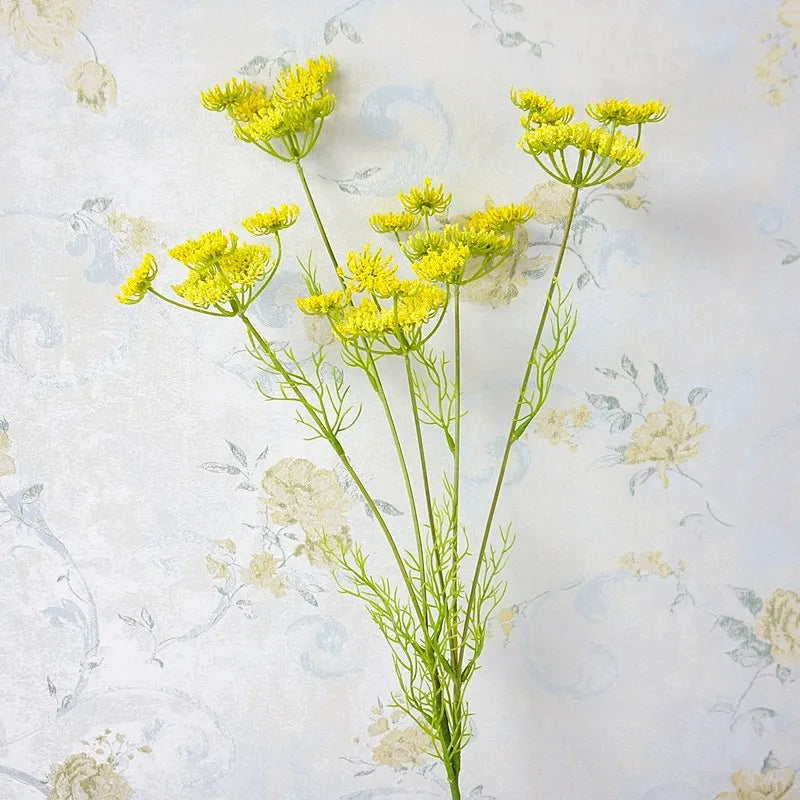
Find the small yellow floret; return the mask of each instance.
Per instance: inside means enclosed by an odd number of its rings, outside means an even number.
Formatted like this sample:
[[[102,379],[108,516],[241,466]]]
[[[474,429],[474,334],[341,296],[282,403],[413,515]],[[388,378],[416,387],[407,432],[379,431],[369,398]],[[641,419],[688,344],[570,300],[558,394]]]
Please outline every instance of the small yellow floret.
[[[347,258],[347,267],[352,277],[353,287],[356,291],[368,292],[379,297],[387,298],[397,292],[400,282],[396,275],[397,267],[391,255],[384,256],[381,248],[374,252],[368,243],[361,252],[349,252]]]
[[[432,251],[413,263],[412,267],[417,275],[424,280],[431,281],[457,282],[460,278],[465,264],[470,256],[470,248],[464,244],[450,243],[440,251]]]
[[[434,313],[445,306],[447,302],[447,292],[441,288],[425,281],[416,280],[402,282],[397,308],[396,316],[398,324],[406,329],[420,326],[429,320]]]
[[[198,238],[173,247],[168,252],[171,257],[189,266],[202,267],[217,260],[228,251],[229,243],[229,238],[220,230],[203,234]],[[235,245],[236,238],[235,234],[231,234],[231,244]]]
[[[654,100],[639,104],[632,103],[628,98],[622,100],[610,98],[598,103],[587,105],[586,111],[589,116],[604,124],[614,124],[623,126],[643,124],[661,121],[667,116],[668,108],[661,100]]]
[[[152,254],[146,252],[140,265],[134,269],[129,277],[121,287],[117,299],[121,304],[135,304],[141,301],[145,296],[157,274],[157,262]]]
[[[409,211],[403,212],[392,212],[376,213],[370,216],[369,221],[370,226],[377,232],[382,233],[395,233],[411,231],[419,225],[420,218]]]
[[[218,271],[211,269],[192,271],[182,283],[172,286],[175,293],[193,305],[203,308],[223,302],[230,299],[231,295],[230,287]]]
[[[444,213],[452,200],[452,194],[445,194],[443,184],[434,187],[430,178],[426,176],[421,186],[411,188],[405,193],[400,193],[398,196],[405,210],[419,216],[429,216]]]
[[[528,221],[534,216],[534,209],[524,204],[509,204],[502,206],[491,206],[482,211],[474,212],[467,221],[467,227],[500,232],[509,232],[515,227]]]
[[[527,127],[532,124],[547,124],[566,123],[570,121],[574,114],[574,106],[566,105],[561,107],[557,106],[555,99],[528,89],[521,90],[517,89],[511,89],[511,100],[517,107],[527,112],[522,119],[523,126]]]
[[[312,99],[315,95],[319,94],[330,81],[335,71],[335,63],[332,57],[323,56],[316,59],[308,59],[306,66],[296,65],[285,69],[276,79],[275,90],[282,100],[292,103],[301,102]]]
[[[224,87],[217,85],[200,93],[201,101],[206,109],[219,112],[241,103],[252,93],[253,85],[248,81],[244,81],[234,77],[226,83]]]
[[[293,225],[297,220],[300,212],[298,206],[294,204],[285,204],[275,207],[266,212],[259,212],[242,221],[242,226],[251,233],[255,235],[269,235]]]
[[[335,310],[343,308],[348,304],[352,293],[350,290],[337,290],[326,294],[313,295],[296,299],[296,303],[302,312],[309,315],[326,315]]]

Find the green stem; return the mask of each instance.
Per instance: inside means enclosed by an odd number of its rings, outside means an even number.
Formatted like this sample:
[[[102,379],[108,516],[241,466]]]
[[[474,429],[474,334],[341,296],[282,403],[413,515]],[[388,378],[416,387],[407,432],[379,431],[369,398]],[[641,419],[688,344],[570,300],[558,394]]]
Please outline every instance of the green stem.
[[[521,384],[515,409],[512,418],[488,515],[479,550],[471,585],[466,611],[461,639],[461,647],[456,671],[461,672],[466,646],[468,629],[477,591],[477,587],[484,558],[506,471],[511,450],[515,440],[515,432],[520,412],[523,406],[546,322],[551,309],[552,300],[558,284],[558,280],[565,254],[577,204],[579,186],[574,186],[570,206],[554,271],[547,296],[530,352],[525,373]]]
[[[459,546],[459,530],[460,518],[459,514],[460,490],[461,423],[462,413],[461,398],[461,329],[460,298],[460,285],[454,284],[454,371],[455,393],[455,426],[454,430],[452,520],[453,533],[452,562],[453,569],[458,570]],[[450,627],[451,651],[451,662],[453,669],[455,685],[455,703],[460,706],[461,698],[461,671],[457,669],[458,661],[457,653],[458,649],[457,615],[458,611],[459,589],[457,582],[452,599]]]
[[[355,470],[338,438],[325,436],[329,442],[349,475],[363,496],[371,512],[381,528],[397,564],[411,601],[419,618],[423,619],[422,611],[400,551],[384,518],[372,497]],[[325,425],[275,354],[270,344],[263,337],[242,310],[238,315],[242,320],[250,337],[257,343],[269,360],[272,366],[283,378],[321,433],[325,430]]]
[[[335,255],[322,222],[317,208],[309,187],[301,162],[298,159],[295,163],[297,171],[310,207],[329,257],[338,274],[339,266]]]
[[[151,287],[149,287],[147,291],[151,293],[160,299],[176,307],[203,314],[213,316],[222,317],[231,315],[221,313],[213,312],[187,305],[181,303],[173,300],[159,292]]]

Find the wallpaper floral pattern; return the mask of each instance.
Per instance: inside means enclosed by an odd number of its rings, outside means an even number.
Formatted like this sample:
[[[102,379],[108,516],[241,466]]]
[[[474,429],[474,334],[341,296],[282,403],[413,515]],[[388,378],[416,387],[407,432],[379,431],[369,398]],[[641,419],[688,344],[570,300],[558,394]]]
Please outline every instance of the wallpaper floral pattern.
[[[339,108],[313,166],[320,202],[341,248],[363,244],[366,214],[429,173],[480,205],[491,191],[537,208],[504,267],[469,288],[473,360],[468,401],[483,433],[470,444],[464,514],[481,513],[498,448],[497,412],[522,355],[526,309],[543,291],[568,208],[564,188],[529,171],[514,145],[516,118],[506,99],[510,85],[529,85],[557,96],[660,95],[674,106],[644,165],[583,196],[567,251],[581,315],[578,333],[545,409],[513,455],[503,513],[521,522],[507,592],[475,691],[476,728],[464,772],[471,800],[589,797],[599,800],[797,800],[800,796],[800,485],[795,464],[800,428],[793,364],[798,332],[798,58],[800,6],[797,0],[559,3],[495,0],[379,0],[163,4],[146,0],[114,8],[87,0],[0,0],[0,95],[5,115],[0,213],[0,796],[3,800],[175,800],[445,798],[447,785],[416,727],[386,703],[393,688],[391,666],[365,614],[337,592],[318,541],[321,533],[376,543],[370,511],[324,449],[303,440],[287,414],[260,399],[257,372],[235,332],[197,328],[156,304],[130,311],[114,303],[115,288],[144,250],[235,220],[267,203],[300,200],[289,177],[238,145],[199,106],[197,91],[232,74],[271,76],[291,60],[330,51],[340,62]],[[294,312],[301,277],[288,266],[260,300],[257,315],[276,343],[300,334],[331,344],[331,332]],[[367,437],[353,444],[389,516],[408,513]],[[294,239],[298,254],[319,249],[310,223]]]

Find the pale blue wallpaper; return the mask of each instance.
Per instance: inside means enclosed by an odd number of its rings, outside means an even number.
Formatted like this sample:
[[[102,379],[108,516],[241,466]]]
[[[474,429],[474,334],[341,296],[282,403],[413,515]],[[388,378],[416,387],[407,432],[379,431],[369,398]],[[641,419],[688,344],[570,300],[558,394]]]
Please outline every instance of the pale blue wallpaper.
[[[800,286],[800,55],[800,0],[352,0],[163,0],[0,0],[0,800],[438,800],[451,797],[442,771],[412,721],[388,705],[396,681],[385,645],[361,605],[336,591],[319,533],[363,542],[379,568],[389,563],[374,518],[324,442],[306,442],[290,408],[261,398],[261,375],[235,322],[190,315],[152,300],[132,308],[115,302],[119,285],[142,258],[206,230],[231,229],[255,210],[294,201],[304,213],[284,238],[289,254],[252,314],[270,340],[333,343],[332,331],[294,305],[304,288],[295,256],[325,256],[294,171],[235,138],[225,120],[201,107],[199,91],[234,75],[268,82],[287,64],[325,53],[337,58],[337,107],[305,168],[335,246],[342,254],[376,238],[365,221],[426,175],[446,184],[458,214],[495,199],[535,208],[502,268],[465,289],[465,402],[469,408],[461,512],[467,521],[485,514],[531,326],[544,296],[569,206],[569,189],[549,179],[517,148],[518,112],[507,99],[511,86],[533,88],[579,106],[609,96],[664,99],[672,112],[647,134],[645,162],[582,194],[563,269],[581,318],[546,405],[512,453],[499,515],[515,521],[517,541],[480,670],[471,688],[475,735],[464,756],[463,788],[471,800],[800,800],[800,409],[796,374]],[[348,448],[389,518],[409,514],[399,482],[376,448],[374,426],[348,432]]]

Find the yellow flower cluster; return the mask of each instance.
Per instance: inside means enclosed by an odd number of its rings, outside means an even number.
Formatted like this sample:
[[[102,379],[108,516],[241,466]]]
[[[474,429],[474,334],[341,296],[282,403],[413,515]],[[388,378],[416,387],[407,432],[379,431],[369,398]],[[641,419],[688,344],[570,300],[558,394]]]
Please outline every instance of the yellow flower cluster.
[[[444,228],[444,235],[448,240],[467,247],[471,256],[475,257],[496,256],[508,253],[513,248],[513,237],[489,228],[473,227],[468,224],[466,228],[456,225],[449,225]]]
[[[431,252],[442,250],[447,244],[448,240],[442,231],[421,231],[410,235],[403,245],[403,249],[407,256],[413,260],[418,259]]]
[[[346,290],[338,290],[325,294],[312,295],[307,297],[297,298],[296,302],[300,310],[307,315],[327,315],[333,311],[343,309],[350,301],[352,294],[352,290],[348,289]]]
[[[447,301],[447,293],[440,288],[422,281],[401,281],[397,292],[394,297],[395,304],[394,308],[381,308],[371,297],[363,298],[359,305],[346,308],[340,319],[335,324],[335,328],[341,337],[345,339],[356,338],[361,336],[374,337],[395,333],[400,328],[405,336],[412,335],[439,310],[444,307]]]
[[[452,200],[452,194],[445,194],[443,183],[437,187],[433,186],[431,178],[425,177],[422,186],[413,187],[406,192],[398,195],[402,205],[406,211],[421,217],[444,213]]]
[[[381,248],[374,252],[368,243],[360,252],[350,252],[347,257],[347,265],[351,278],[345,278],[355,292],[367,292],[381,298],[387,298],[396,294],[400,287],[400,281],[396,275],[397,267],[391,255],[384,256]]]
[[[619,564],[622,569],[633,572],[638,577],[644,577],[650,575],[657,575],[664,580],[675,574],[675,570],[663,559],[663,555],[661,551],[649,551],[637,555],[633,552],[629,552],[620,557]]]
[[[235,246],[236,235],[231,233],[231,240],[220,230],[203,234],[196,239],[187,241],[168,250],[169,256],[191,267],[201,268],[217,260],[228,251],[229,246]]]
[[[174,247],[168,251],[171,256],[190,267],[190,273],[183,282],[173,286],[175,293],[196,307],[204,308],[230,300],[235,293],[252,286],[266,275],[271,256],[270,248],[264,245],[239,243],[236,234],[232,233],[227,236],[219,231],[204,234],[199,238]]]
[[[335,96],[326,88],[333,75],[335,66],[333,59],[324,56],[317,59],[309,59],[306,64],[289,67],[279,74],[271,91],[265,86],[234,78],[223,87],[215,86],[201,93],[201,101],[208,110],[227,111],[235,123],[234,130],[236,136],[244,141],[255,143],[277,156],[290,160],[303,158],[315,144],[322,120],[335,109]],[[273,147],[275,138],[283,142],[285,153],[281,154]],[[303,135],[302,142],[297,139],[297,134]]]
[[[545,95],[529,90],[511,89],[511,96],[512,103],[528,113],[522,118],[523,127],[527,127],[533,124],[549,124],[566,123],[570,121],[574,114],[574,107],[569,105],[557,106],[556,100]]]
[[[251,233],[255,235],[268,235],[273,234],[282,229],[288,228],[296,222],[300,212],[298,206],[294,204],[284,204],[279,207],[272,208],[266,212],[258,212],[242,221],[242,226]]]
[[[157,274],[157,262],[152,254],[146,253],[140,265],[134,269],[130,276],[121,287],[117,300],[124,304],[136,304],[142,300],[151,286]]]
[[[532,218],[535,212],[532,208],[524,204],[511,204],[502,206],[490,206],[484,210],[475,212],[469,217],[466,224],[467,228],[486,230],[503,233],[507,233],[517,226],[523,224]]]
[[[603,124],[626,126],[657,122],[661,121],[667,116],[668,110],[667,106],[660,100],[654,100],[639,104],[632,103],[627,97],[623,100],[610,98],[598,103],[586,105],[586,113],[592,118]]]
[[[448,244],[440,250],[433,250],[427,253],[412,264],[414,271],[421,279],[431,281],[458,282],[462,276],[464,265],[471,255],[470,250],[466,245],[452,242]]]
[[[587,122],[547,125],[525,133],[520,141],[520,147],[527,153],[531,155],[561,151],[568,147],[573,147],[584,152],[588,151],[609,159],[621,167],[637,166],[647,154],[638,147],[634,140],[617,131],[612,134],[603,127],[591,128]]]
[[[392,212],[376,213],[370,216],[369,221],[370,226],[377,232],[382,233],[392,233],[407,232],[412,230],[418,226],[420,218],[410,211],[403,212]]]

